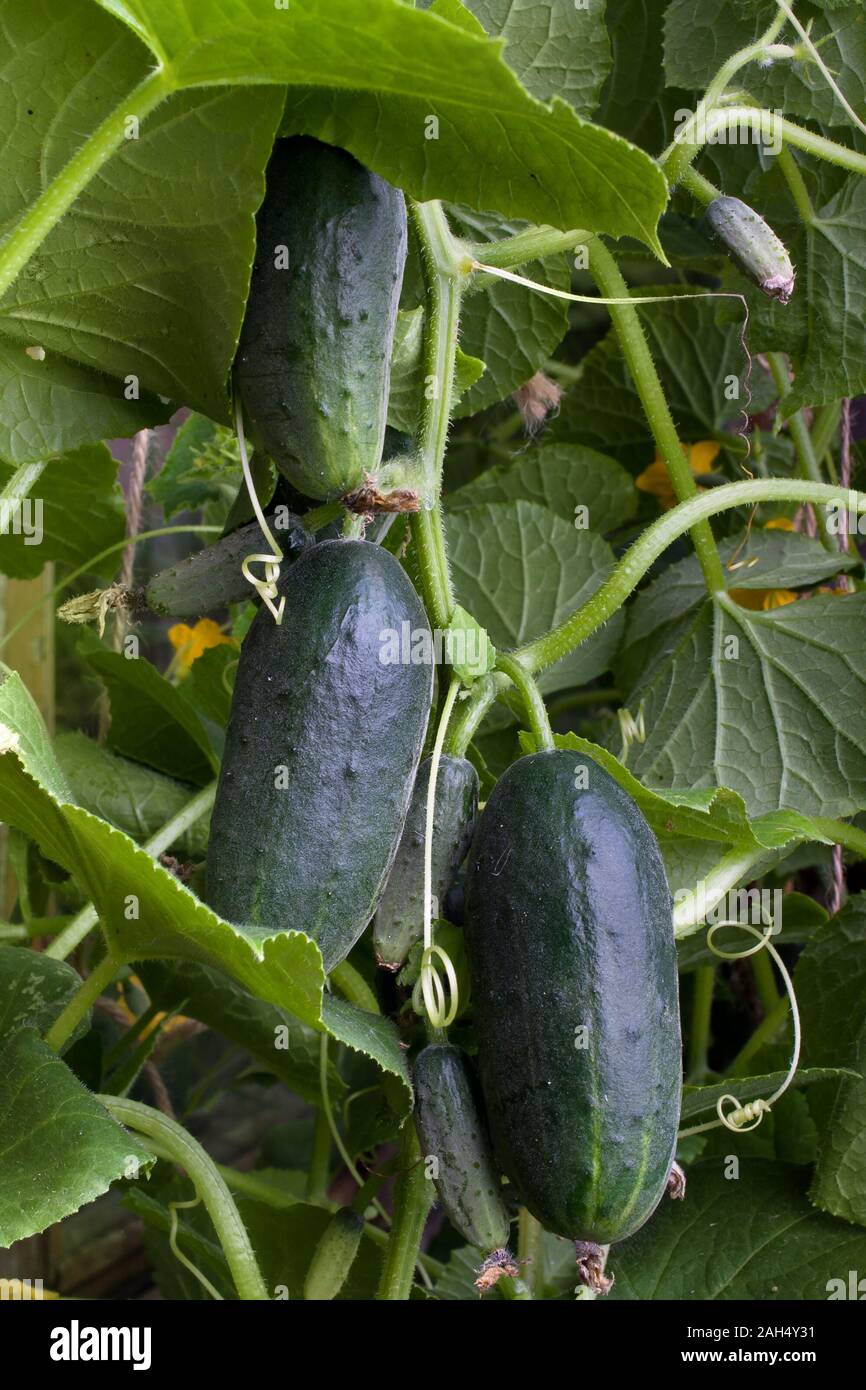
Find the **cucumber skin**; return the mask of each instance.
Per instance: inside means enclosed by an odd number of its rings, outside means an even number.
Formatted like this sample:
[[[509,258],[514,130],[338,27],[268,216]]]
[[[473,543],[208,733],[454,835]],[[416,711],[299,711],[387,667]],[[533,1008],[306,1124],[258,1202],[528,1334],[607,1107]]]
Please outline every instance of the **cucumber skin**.
[[[448,1044],[429,1044],[417,1055],[413,1068],[417,1129],[424,1158],[434,1156],[439,1160],[439,1176],[434,1181],[438,1197],[453,1227],[467,1242],[486,1253],[507,1246],[511,1222],[501,1194],[501,1185],[485,1128],[473,1090],[469,1059],[461,1048]]]
[[[206,891],[211,907],[228,921],[272,931],[302,930],[319,942],[327,971],[343,960],[372,917],[387,878],[405,820],[430,709],[433,669],[428,665],[384,665],[380,660],[383,631],[408,621],[413,629],[430,628],[421,602],[399,562],[381,548],[362,541],[337,540],[311,546],[280,581],[285,604],[281,626],[264,607],[255,617],[241,649],[210,835]],[[283,767],[285,788],[275,787],[276,769]]]
[[[373,944],[377,959],[386,969],[397,970],[404,963],[412,946],[423,935],[424,879],[424,856],[427,796],[430,762],[428,757],[419,767],[412,799],[397,854],[374,921]],[[445,755],[441,758],[438,771],[434,818],[432,890],[441,906],[468,849],[478,805],[479,779],[474,767],[467,759]]]
[[[268,549],[258,523],[254,521],[232,532],[153,577],[145,587],[144,598],[148,610],[158,615],[177,617],[197,616],[254,597],[254,590],[241,571],[242,562],[251,554],[262,553]],[[312,541],[299,520],[274,532],[287,563]]]
[[[604,1244],[627,1238],[649,1218],[663,1195],[676,1146],[682,1073],[677,970],[670,893],[656,839],[634,801],[601,767],[572,750],[554,750],[523,757],[511,765],[496,786],[481,817],[468,863],[466,937],[471,970],[481,1084],[497,1159],[527,1207],[549,1231],[564,1237]],[[589,1047],[577,1049],[575,1028],[589,1025]],[[576,790],[576,769],[588,768],[589,787]]]
[[[295,487],[311,498],[330,501],[361,488],[380,466],[385,434],[393,339],[407,246],[406,210],[403,195],[341,150],[306,136],[277,141],[266,174],[267,192],[257,218],[257,250],[236,365],[236,379],[256,440]],[[274,267],[274,247],[288,247],[289,268]]]
[[[364,1219],[350,1207],[343,1207],[336,1211],[324,1231],[315,1249],[304,1283],[303,1295],[304,1301],[331,1301],[337,1297],[345,1283],[359,1249],[364,1229]]]
[[[706,209],[705,222],[712,240],[724,251],[743,273],[768,296],[787,304],[795,287],[795,273],[786,248],[769,224],[747,204],[735,197],[725,195],[713,200]]]

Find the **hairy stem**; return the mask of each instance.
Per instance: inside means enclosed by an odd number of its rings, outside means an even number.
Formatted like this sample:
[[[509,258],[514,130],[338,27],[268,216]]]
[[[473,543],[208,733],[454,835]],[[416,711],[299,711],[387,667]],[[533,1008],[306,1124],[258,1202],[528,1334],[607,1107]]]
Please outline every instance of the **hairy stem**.
[[[502,269],[514,269],[531,261],[553,254],[571,251],[592,241],[593,233],[581,229],[562,232],[546,226],[536,226],[497,242],[472,244],[466,248],[469,258]]]
[[[497,660],[497,668],[510,678],[520,694],[529,728],[533,734],[538,750],[548,750],[554,747],[553,735],[543,698],[534,679],[520,662],[507,654],[501,654]]]
[[[70,159],[62,170],[45,188],[0,246],[0,299],[35,252],[93,178],[127,138],[129,117],[144,118],[170,92],[170,83],[161,69],[151,73],[101,124]]]
[[[85,1018],[89,1010],[111,982],[118,968],[118,963],[109,952],[81,984],[72,998],[51,1026],[45,1036],[45,1043],[55,1051],[59,1052],[68,1041],[81,1021]]]
[[[687,1072],[689,1084],[701,1084],[706,1076],[707,1068],[707,1055],[710,1042],[710,1031],[711,1015],[716,973],[716,964],[709,964],[699,968],[695,973],[689,1041]]]
[[[749,506],[766,501],[791,501],[843,505],[859,513],[866,512],[866,494],[852,491],[844,493],[830,485],[797,479],[774,478],[727,484],[712,489],[677,506],[650,525],[619,562],[608,579],[575,613],[546,635],[512,653],[528,671],[535,673],[565,656],[593,633],[618,610],[655,562],[673,541],[693,528],[695,522],[737,506]]]
[[[697,495],[697,487],[683,451],[671,413],[649,349],[636,306],[620,304],[609,306],[609,312],[624,356],[658,448],[665,461],[677,499],[682,501]],[[590,253],[590,271],[603,297],[613,299],[627,297],[629,292],[615,259],[599,239],[594,239]],[[704,520],[692,526],[692,538],[708,588],[711,592],[725,588],[721,564],[709,524]]]
[[[395,1185],[393,1222],[376,1299],[382,1301],[404,1301],[409,1299],[416,1265],[418,1261],[420,1243],[432,1198],[432,1189],[427,1177],[418,1139],[414,1124],[410,1117],[404,1124],[399,1160],[400,1174]]]
[[[211,1218],[239,1296],[243,1300],[267,1301],[268,1295],[248,1235],[227,1185],[213,1160],[182,1126],[159,1111],[138,1102],[109,1095],[100,1095],[100,1099],[114,1119],[151,1142],[158,1155],[182,1166],[193,1183]]]

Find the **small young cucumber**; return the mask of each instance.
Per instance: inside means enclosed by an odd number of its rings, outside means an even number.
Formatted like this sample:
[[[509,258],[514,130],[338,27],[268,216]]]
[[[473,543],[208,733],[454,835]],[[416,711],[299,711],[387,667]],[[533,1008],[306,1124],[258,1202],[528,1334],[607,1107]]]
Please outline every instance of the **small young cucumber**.
[[[795,286],[795,273],[786,248],[774,231],[752,208],[736,197],[720,196],[709,204],[705,213],[705,221],[711,237],[728,255],[741,271],[769,297],[788,303]]]
[[[364,541],[334,540],[312,545],[279,581],[285,604],[280,626],[265,607],[257,613],[241,648],[210,835],[207,871],[209,904],[228,921],[272,932],[293,929],[308,933],[319,944],[327,972],[344,959],[374,914],[399,843],[420,758],[432,694],[432,666],[382,662],[383,643],[390,631],[430,631],[425,611],[403,567],[388,551]]]
[[[453,1227],[466,1241],[487,1255],[508,1245],[510,1219],[501,1194],[501,1185],[473,1088],[469,1060],[461,1048],[448,1044],[430,1044],[418,1054],[413,1068],[418,1136],[425,1160],[435,1160],[436,1166],[432,1175],[437,1194]]]
[[[155,614],[174,617],[199,616],[253,597],[254,591],[242,572],[242,565],[247,556],[267,550],[258,522],[250,522],[151,578],[141,596],[141,604]],[[312,539],[297,518],[290,518],[288,525],[275,529],[274,534],[288,564]]]
[[[497,783],[482,814],[467,865],[466,929],[481,1083],[496,1158],[524,1204],[548,1230],[563,1237],[603,1245],[627,1238],[649,1218],[665,1191],[676,1145],[682,1079],[677,967],[670,892],[656,839],[636,804],[610,775],[586,756],[570,750],[550,750],[516,760]]]
[[[326,1227],[315,1249],[304,1283],[303,1296],[305,1301],[331,1301],[337,1297],[345,1283],[359,1249],[364,1229],[364,1219],[350,1207],[343,1207],[336,1212]]]
[[[303,136],[277,141],[266,174],[266,195],[257,217],[257,250],[236,365],[236,379],[255,440],[299,491],[314,499],[333,500],[364,489],[380,466],[385,433],[392,347],[407,244],[406,210],[403,195],[342,150]]]
[[[385,969],[396,971],[404,964],[411,948],[423,934],[424,850],[430,759],[425,759],[420,766],[404,830],[391,873],[374,921],[373,944],[377,959]],[[441,757],[437,778],[432,855],[432,890],[439,902],[439,911],[467,851],[477,810],[479,782],[476,770],[466,758],[446,756]]]

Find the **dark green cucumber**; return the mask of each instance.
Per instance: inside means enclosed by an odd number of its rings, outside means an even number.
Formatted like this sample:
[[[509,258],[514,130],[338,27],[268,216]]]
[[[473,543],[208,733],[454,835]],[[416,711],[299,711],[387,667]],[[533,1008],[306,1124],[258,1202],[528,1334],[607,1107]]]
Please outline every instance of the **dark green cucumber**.
[[[390,630],[429,630],[426,614],[403,568],[393,556],[368,542],[337,540],[311,546],[280,580],[285,606],[280,626],[265,607],[258,612],[244,641],[236,674],[225,750],[212,819],[208,859],[208,900],[227,921],[275,931],[297,928],[318,941],[328,971],[346,956],[376,910],[400,838],[421,753],[431,700],[432,669],[429,664],[389,664],[380,660]]]
[[[385,432],[392,346],[407,244],[404,196],[343,151],[305,136],[277,141],[266,174],[266,195],[257,218],[257,251],[236,365],[236,379],[255,439],[297,489],[310,498],[333,500],[363,488],[380,465]]]
[[[396,970],[404,963],[413,945],[423,934],[425,828],[430,760],[426,758],[420,766],[400,845],[374,922],[373,942],[378,962],[387,969]],[[468,848],[478,804],[479,780],[476,770],[467,759],[445,755],[440,759],[437,778],[432,857],[432,891],[441,907]]]
[[[466,923],[481,1084],[497,1160],[531,1213],[556,1235],[605,1245],[626,1238],[646,1221],[664,1193],[675,1149],[680,1104],[681,1064],[677,968],[670,893],[656,839],[634,801],[601,767],[577,752],[556,749],[524,757],[512,764],[497,784],[482,814],[468,861]]]
[[[148,610],[156,614],[175,617],[199,616],[255,596],[254,590],[242,572],[242,562],[251,554],[267,553],[268,547],[257,522],[252,522],[232,532],[153,577],[145,587],[141,600]],[[297,518],[288,515],[285,526],[270,518],[274,534],[287,563],[313,540]],[[261,574],[261,565],[254,571]]]
[[[436,1159],[436,1168],[432,1176],[440,1202],[456,1231],[469,1243],[487,1254],[508,1245],[510,1218],[502,1198],[500,1181],[474,1091],[468,1056],[459,1048],[449,1044],[430,1044],[418,1054],[413,1069],[418,1137],[425,1160]]]
[[[709,204],[705,213],[705,222],[712,240],[723,249],[742,272],[769,297],[787,303],[795,287],[795,273],[786,248],[774,231],[752,208],[736,197],[720,196]]]
[[[303,1293],[304,1301],[329,1301],[336,1298],[345,1283],[359,1249],[364,1229],[364,1219],[350,1207],[344,1207],[336,1211],[324,1231],[317,1245],[306,1276]]]

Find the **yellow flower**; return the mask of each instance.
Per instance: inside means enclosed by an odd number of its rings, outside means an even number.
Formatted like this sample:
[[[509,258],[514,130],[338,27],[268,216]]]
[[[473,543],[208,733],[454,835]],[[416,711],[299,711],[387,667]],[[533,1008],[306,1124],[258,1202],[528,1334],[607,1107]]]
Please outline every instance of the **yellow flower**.
[[[733,589],[729,591],[729,595],[739,606],[754,611],[769,611],[796,601],[798,595],[793,591],[782,589]]]
[[[793,520],[786,516],[779,516],[765,523],[764,529],[775,529],[793,532],[794,528]]]
[[[175,655],[171,664],[171,670],[180,677],[186,675],[194,661],[208,649],[223,644],[231,644],[231,638],[224,634],[219,625],[211,619],[204,618],[197,621],[193,629],[183,623],[173,625],[168,631],[168,638],[175,650]]]
[[[665,510],[673,508],[678,501],[670,480],[666,463],[658,451],[654,460],[636,479],[636,485],[639,489],[653,494]],[[691,445],[681,444],[692,473],[697,476],[710,472],[721,447],[717,441],[702,441]]]

